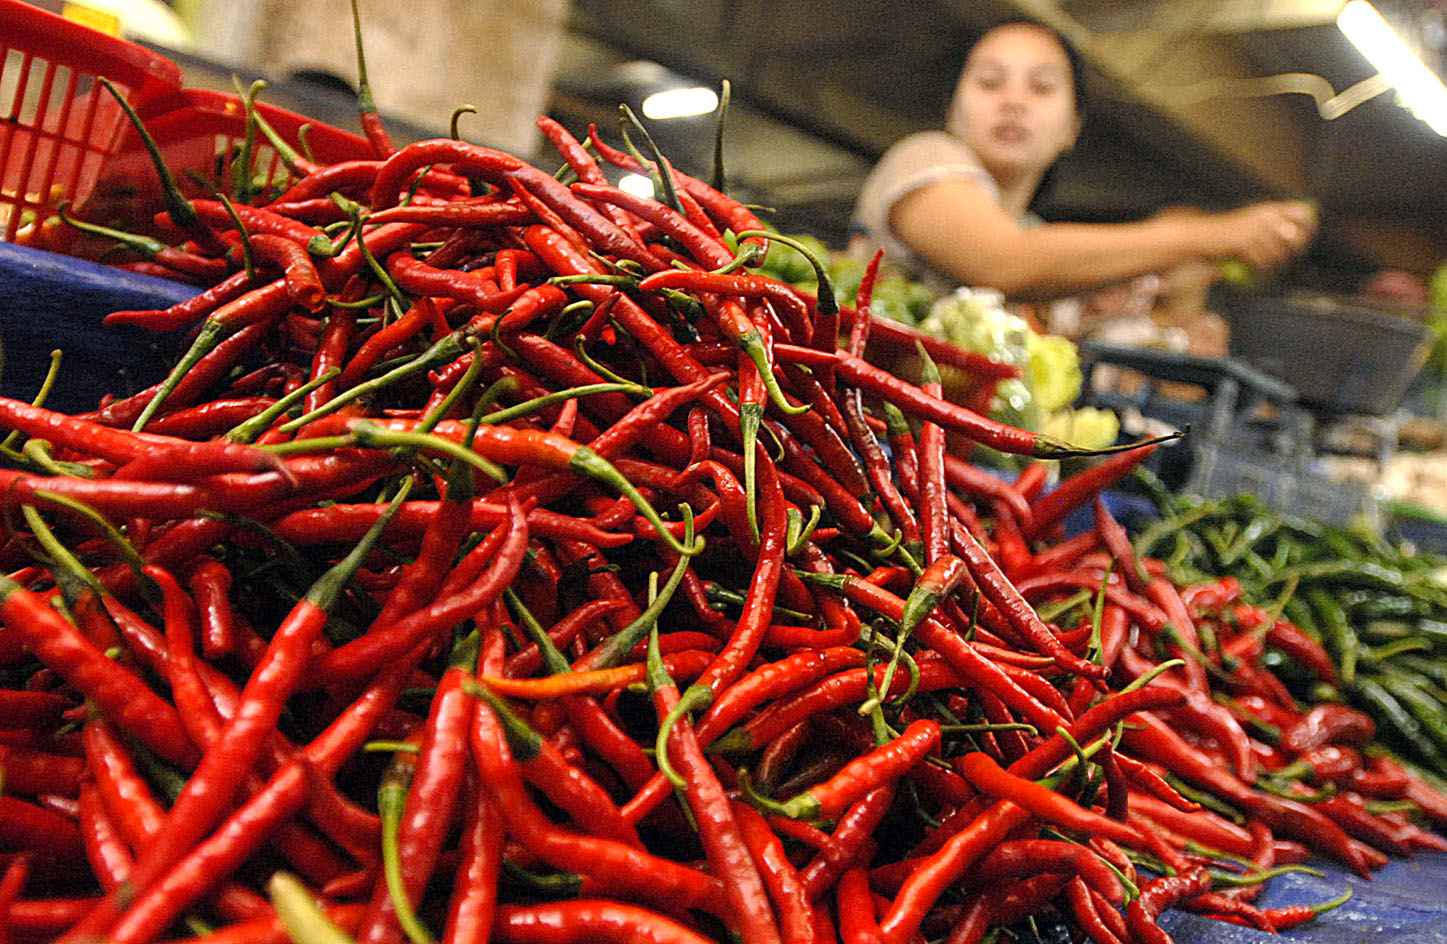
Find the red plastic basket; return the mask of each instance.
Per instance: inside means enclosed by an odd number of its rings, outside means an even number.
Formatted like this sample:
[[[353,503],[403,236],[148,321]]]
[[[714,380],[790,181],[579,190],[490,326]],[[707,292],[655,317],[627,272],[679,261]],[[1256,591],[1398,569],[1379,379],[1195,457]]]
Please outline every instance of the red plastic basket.
[[[134,107],[143,111],[181,91],[181,71],[174,62],[143,48],[90,29],[17,0],[0,0],[0,143],[0,240],[33,243],[39,225],[62,200],[79,204],[89,196],[122,139],[126,118],[115,100],[95,81],[98,76],[108,78]]]
[[[53,219],[56,207],[67,200],[78,217],[138,232],[151,231],[153,215],[163,208],[159,181],[150,157],[118,104],[95,80],[101,76],[113,82],[140,115],[176,179],[191,196],[208,196],[217,191],[233,196],[231,165],[246,134],[246,111],[237,95],[198,89],[183,90],[181,68],[163,56],[14,0],[0,0],[0,115],[10,117],[0,122],[0,239],[82,256],[103,251]],[[365,138],[260,102],[256,109],[287,143],[323,164],[374,156]],[[280,188],[286,183],[286,172],[274,148],[258,133],[251,150],[250,174]]]
[[[219,191],[233,197],[233,165],[246,134],[245,109],[240,99],[232,94],[200,89],[182,91],[164,102],[168,109],[144,117],[145,126],[158,145],[166,165],[188,196],[207,197]],[[127,127],[85,202],[78,204],[77,213],[85,218],[134,231],[150,231],[153,214],[164,208],[158,179],[151,159],[134,130]],[[256,103],[257,111],[288,145],[324,164],[374,156],[369,144],[364,138],[265,103]],[[278,154],[263,135],[256,133],[250,153],[249,170],[251,179],[268,182],[274,191],[283,188],[290,178]]]

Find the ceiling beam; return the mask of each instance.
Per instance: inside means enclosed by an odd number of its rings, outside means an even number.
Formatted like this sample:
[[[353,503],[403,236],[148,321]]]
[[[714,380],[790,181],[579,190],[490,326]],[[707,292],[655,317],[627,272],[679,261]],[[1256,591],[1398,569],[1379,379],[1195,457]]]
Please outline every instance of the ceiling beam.
[[[1069,0],[1064,6],[1071,16],[1095,32],[1124,32],[1146,29],[1177,33],[1182,32],[1224,34],[1313,27],[1334,23],[1346,0],[1173,0],[1167,3],[1156,0]]]

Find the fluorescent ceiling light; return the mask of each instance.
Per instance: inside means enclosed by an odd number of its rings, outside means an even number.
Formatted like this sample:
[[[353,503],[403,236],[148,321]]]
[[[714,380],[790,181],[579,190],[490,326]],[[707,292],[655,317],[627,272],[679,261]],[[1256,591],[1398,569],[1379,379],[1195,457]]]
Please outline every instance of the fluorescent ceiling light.
[[[1368,60],[1400,93],[1404,105],[1440,135],[1447,137],[1447,86],[1425,66],[1367,0],[1350,0],[1342,10],[1337,19],[1338,26]]]
[[[705,114],[715,110],[718,104],[718,94],[708,87],[692,87],[667,90],[651,94],[642,102],[642,110],[645,117],[656,120]]]
[[[630,173],[625,175],[619,180],[618,188],[633,195],[645,198],[652,198],[654,194],[654,185],[648,176]]]

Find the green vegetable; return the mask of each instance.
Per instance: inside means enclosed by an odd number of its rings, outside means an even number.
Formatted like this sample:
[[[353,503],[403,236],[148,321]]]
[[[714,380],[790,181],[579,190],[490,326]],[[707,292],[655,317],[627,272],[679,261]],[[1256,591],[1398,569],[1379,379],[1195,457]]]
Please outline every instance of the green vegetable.
[[[1274,512],[1250,495],[1211,501],[1156,491],[1152,493],[1164,516],[1137,539],[1138,553],[1166,558],[1178,583],[1231,575],[1242,581],[1244,599],[1268,610],[1291,587],[1282,614],[1322,642],[1339,672],[1341,699],[1371,715],[1385,737],[1405,758],[1439,774],[1447,774],[1447,674],[1441,659],[1447,652],[1447,582],[1440,557],[1405,553],[1367,530],[1331,527]],[[1269,649],[1264,658],[1298,697],[1311,698],[1317,680],[1309,673],[1294,673],[1286,654]]]

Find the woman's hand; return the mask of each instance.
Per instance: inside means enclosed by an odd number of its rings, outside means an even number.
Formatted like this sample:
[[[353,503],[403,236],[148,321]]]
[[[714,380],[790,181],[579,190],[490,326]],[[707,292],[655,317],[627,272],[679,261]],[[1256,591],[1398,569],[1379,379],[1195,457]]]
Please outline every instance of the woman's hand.
[[[1310,204],[1299,201],[1270,201],[1250,205],[1222,213],[1205,215],[1198,222],[1204,229],[1206,257],[1216,259],[1237,258],[1256,269],[1269,269],[1281,264],[1305,250],[1316,232],[1318,221],[1316,213]]]

